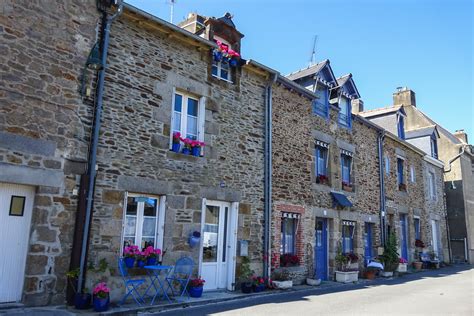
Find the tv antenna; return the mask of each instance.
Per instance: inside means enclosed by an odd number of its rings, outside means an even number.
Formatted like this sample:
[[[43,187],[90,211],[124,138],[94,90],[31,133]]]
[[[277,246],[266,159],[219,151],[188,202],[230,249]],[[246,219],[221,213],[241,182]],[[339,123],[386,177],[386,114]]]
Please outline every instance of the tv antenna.
[[[310,67],[316,63],[316,58],[315,60],[316,53],[316,49],[317,45],[318,35],[316,35],[314,36],[313,47],[309,63],[309,67]]]
[[[177,0],[168,0],[168,2],[170,5],[170,23],[173,23],[174,7],[175,4]]]

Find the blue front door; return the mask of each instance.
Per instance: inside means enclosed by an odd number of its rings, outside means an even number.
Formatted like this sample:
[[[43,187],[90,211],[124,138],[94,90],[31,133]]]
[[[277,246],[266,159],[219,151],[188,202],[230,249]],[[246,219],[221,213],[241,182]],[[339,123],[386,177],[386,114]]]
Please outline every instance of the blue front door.
[[[328,271],[327,270],[327,258],[328,254],[327,249],[327,219],[316,219],[315,245],[316,243],[315,250],[315,274],[317,279],[327,280]]]
[[[407,225],[406,216],[407,215],[404,214],[400,215],[400,222],[401,232],[400,237],[401,251],[401,257],[407,260],[408,260],[408,256],[407,237]]]
[[[369,263],[372,257],[372,224],[370,223],[365,223],[364,242],[364,254],[366,262],[366,264]]]

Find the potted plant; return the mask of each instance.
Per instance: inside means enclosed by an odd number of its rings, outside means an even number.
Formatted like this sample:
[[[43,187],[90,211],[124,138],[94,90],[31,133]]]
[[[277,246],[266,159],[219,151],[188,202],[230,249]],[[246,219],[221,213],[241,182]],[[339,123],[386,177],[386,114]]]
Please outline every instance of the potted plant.
[[[242,257],[242,262],[240,266],[240,284],[242,293],[247,293],[247,294],[252,292],[252,288],[253,284],[251,278],[253,274],[253,272],[250,268],[250,261],[248,257]]]
[[[201,297],[203,292],[203,287],[205,282],[204,278],[203,280],[200,276],[198,278],[194,278],[189,281],[188,286],[189,295],[196,298]]]
[[[190,146],[191,144],[191,154],[194,156],[200,156],[201,152],[201,148],[205,146],[205,143],[200,141],[192,140]]]
[[[342,253],[342,248],[341,243],[339,243],[337,251],[335,258],[336,265],[336,269],[335,273],[337,282],[345,283],[356,282],[358,281],[358,276],[359,272],[358,268],[350,268],[351,265],[358,262],[358,255],[351,253],[346,254]]]
[[[293,286],[293,282],[291,279],[290,273],[287,269],[283,269],[278,271],[277,270],[273,272],[273,275],[272,280],[273,278],[272,284],[275,288],[282,289],[288,289],[292,287]]]
[[[407,271],[407,267],[408,261],[404,258],[400,257],[399,260],[399,264],[397,268],[397,271],[401,273],[406,273]]]
[[[280,266],[283,267],[297,266],[300,264],[300,260],[298,256],[293,254],[288,253],[280,256]]]
[[[191,143],[194,141],[188,138],[186,138],[182,140],[184,144],[184,149],[183,147],[182,153],[186,155],[190,155],[191,151]]]
[[[388,239],[385,246],[383,255],[380,256],[382,261],[384,265],[384,270],[382,274],[384,277],[388,277],[393,276],[393,272],[397,269],[399,262],[399,255],[397,251],[397,243],[395,235],[391,234]]]
[[[342,188],[344,191],[351,192],[353,191],[353,187],[351,183],[344,181],[342,181]]]
[[[173,133],[172,146],[172,151],[178,153],[179,153],[181,145],[181,136],[180,132],[175,132]]]
[[[140,251],[138,247],[139,246],[132,245],[124,248],[124,261],[127,268],[133,268],[135,261],[137,255]]]
[[[149,246],[145,249],[144,254],[146,257],[146,265],[156,265],[158,260],[158,256],[161,254],[161,250],[157,248],[153,248],[153,246]]]
[[[372,267],[366,267],[363,274],[364,278],[371,280],[372,280],[376,278],[376,275],[379,270],[378,268]]]
[[[107,311],[109,307],[110,303],[109,295],[110,291],[105,282],[100,282],[102,283],[97,284],[95,288],[93,290],[93,299],[94,311],[99,312]]]
[[[66,273],[66,275],[68,279],[68,281],[72,288],[75,294],[74,295],[74,307],[77,309],[81,310],[90,308],[90,307],[92,296],[88,291],[87,288],[83,290],[85,292],[79,291],[77,284],[79,273],[79,268],[76,268]]]
[[[189,238],[188,242],[191,248],[193,248],[201,243],[200,242],[201,233],[197,231],[194,231],[189,237]]]
[[[265,290],[265,280],[263,277],[259,276],[254,276],[252,277],[253,287],[253,291],[256,292],[261,292]]]
[[[319,174],[316,178],[316,183],[323,184],[327,184],[328,182],[328,177],[325,175]]]
[[[136,257],[137,263],[137,267],[142,268],[146,265],[147,256],[145,252],[140,251],[137,255]]]

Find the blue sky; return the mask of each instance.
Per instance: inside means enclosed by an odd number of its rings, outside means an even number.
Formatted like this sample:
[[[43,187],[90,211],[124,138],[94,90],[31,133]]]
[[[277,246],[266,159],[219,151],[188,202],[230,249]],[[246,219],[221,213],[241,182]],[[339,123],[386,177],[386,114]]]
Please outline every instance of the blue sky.
[[[190,12],[196,12],[202,15],[220,17],[226,12],[232,13],[237,27],[245,36],[242,42],[242,57],[248,59],[254,59],[285,74],[309,66],[314,36],[318,35],[316,60],[330,59],[332,68],[337,76],[351,72],[367,109],[391,105],[393,92],[400,86],[407,86],[416,92],[418,107],[440,124],[451,131],[463,128],[469,133],[470,143],[474,143],[474,119],[473,76],[474,70],[473,31],[474,0],[398,0],[249,0],[203,0],[199,1],[177,0],[174,9],[174,23],[179,22]],[[128,0],[127,2],[168,21],[170,17],[169,0]]]

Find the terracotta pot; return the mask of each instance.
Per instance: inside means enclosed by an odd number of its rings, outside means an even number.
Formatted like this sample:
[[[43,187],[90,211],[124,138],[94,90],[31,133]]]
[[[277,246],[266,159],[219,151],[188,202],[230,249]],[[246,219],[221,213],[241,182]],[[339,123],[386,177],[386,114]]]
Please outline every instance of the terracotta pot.
[[[423,265],[423,262],[417,261],[415,262],[413,262],[413,268],[416,270],[421,270]]]

